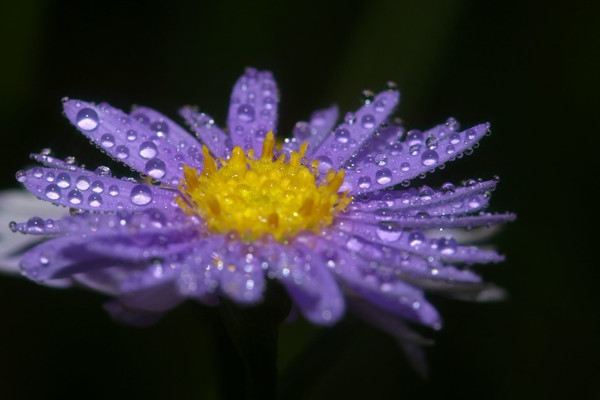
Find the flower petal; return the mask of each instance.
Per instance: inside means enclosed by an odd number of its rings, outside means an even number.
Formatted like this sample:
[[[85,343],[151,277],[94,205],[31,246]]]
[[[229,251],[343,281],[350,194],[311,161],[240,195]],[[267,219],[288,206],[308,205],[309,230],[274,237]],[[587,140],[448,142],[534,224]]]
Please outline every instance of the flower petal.
[[[345,122],[341,124],[326,138],[313,155],[313,156],[319,163],[319,170],[324,173],[331,168],[338,169],[347,161],[386,119],[393,111],[399,100],[399,92],[392,90],[387,90],[376,95],[373,101],[365,105],[354,113],[350,113],[345,117]]]
[[[186,130],[170,119],[161,113],[148,107],[142,106],[136,106],[129,115],[142,125],[146,126],[149,131],[159,138],[168,142],[181,153],[191,155],[188,159],[192,166],[198,168],[202,167],[201,159],[200,155],[201,151],[201,146],[197,139]]]
[[[459,155],[471,148],[489,131],[490,123],[484,123],[459,133],[455,132],[433,142],[428,138],[424,138],[422,133],[417,131],[409,131],[404,141],[400,145],[394,144],[396,155],[392,155],[391,149],[385,163],[370,163],[367,158],[354,164],[347,166],[343,189],[349,190],[352,195],[370,192],[379,189],[386,188],[411,179],[430,171],[448,161],[452,161]]]
[[[139,122],[122,111],[105,104],[97,105],[79,100],[66,100],[63,105],[66,116],[83,134],[89,138],[100,148],[116,160],[124,163],[138,171],[166,184],[176,186],[182,176],[182,165],[200,165],[203,157],[196,147],[184,149],[171,145],[166,139]]]
[[[301,146],[304,142],[308,142],[307,156],[311,157],[329,134],[337,121],[339,112],[337,105],[333,105],[326,109],[316,111],[311,115],[310,122],[301,121],[296,124],[293,131],[293,138],[285,140],[283,147],[284,153],[289,154],[293,151],[299,151]]]
[[[187,106],[179,109],[179,114],[185,119],[187,123],[201,141],[208,147],[212,154],[216,157],[228,158],[231,153],[232,147],[232,142],[228,135],[215,124],[213,118],[207,114],[198,112],[195,108]]]
[[[108,211],[123,210],[138,211],[150,208],[169,208],[177,192],[139,183],[127,181],[105,176],[101,176],[91,172],[82,170],[76,172],[40,167],[35,167],[20,174],[18,178],[28,190],[41,199],[63,206],[92,211]]]
[[[253,68],[247,68],[244,74],[237,81],[232,91],[227,123],[232,141],[233,146],[239,146],[245,151],[253,148],[256,156],[261,156],[262,142],[269,131],[276,133],[278,95],[277,86],[270,71],[259,71]]]

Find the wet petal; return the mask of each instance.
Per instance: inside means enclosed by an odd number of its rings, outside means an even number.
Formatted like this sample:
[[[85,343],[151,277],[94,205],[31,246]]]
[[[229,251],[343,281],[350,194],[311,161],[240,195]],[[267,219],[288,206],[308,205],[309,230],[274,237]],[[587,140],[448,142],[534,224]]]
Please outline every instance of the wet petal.
[[[66,116],[79,130],[100,148],[116,160],[124,163],[136,170],[168,185],[176,186],[182,176],[183,164],[200,166],[203,157],[196,147],[180,148],[169,143],[164,136],[159,135],[156,131],[123,112],[106,104],[97,105],[79,100],[67,100],[63,105]]]
[[[319,170],[325,172],[331,168],[336,169],[340,167],[347,161],[387,118],[393,111],[399,100],[399,94],[397,91],[389,90],[380,93],[376,95],[373,101],[365,105],[354,113],[350,113],[346,116],[345,122],[341,124],[326,138],[313,155],[314,158],[319,161]]]
[[[232,147],[231,140],[228,135],[219,128],[214,122],[213,118],[207,114],[198,112],[195,108],[189,107],[184,107],[179,110],[179,114],[185,119],[187,123],[201,141],[208,147],[212,154],[216,157],[228,158],[231,153]]]
[[[18,175],[18,179],[31,192],[39,198],[62,206],[92,211],[109,211],[122,210],[139,211],[149,208],[171,208],[176,192],[151,186],[133,181],[134,182],[99,175],[89,171],[80,170],[76,172],[40,167],[35,167]]]
[[[392,157],[390,150],[385,163],[370,162],[368,157],[358,162],[351,168],[347,168],[343,188],[349,190],[351,194],[360,194],[392,186],[431,171],[448,161],[451,161],[470,149],[489,131],[490,123],[485,123],[459,133],[455,132],[441,139],[435,139],[433,143],[429,138],[424,138],[422,133],[417,131],[408,131],[405,139],[396,150],[397,154]]]
[[[326,109],[316,111],[312,114],[309,122],[299,121],[295,126],[293,132],[293,137],[284,141],[283,150],[287,155],[293,151],[298,152],[302,143],[307,142],[308,144],[307,156],[311,157],[322,143],[333,128],[338,118],[338,106],[334,105]]]
[[[276,133],[277,119],[278,89],[270,71],[259,71],[253,68],[247,68],[244,74],[237,81],[232,92],[227,123],[233,146],[239,146],[245,151],[253,148],[256,156],[261,156],[263,139],[270,130]]]

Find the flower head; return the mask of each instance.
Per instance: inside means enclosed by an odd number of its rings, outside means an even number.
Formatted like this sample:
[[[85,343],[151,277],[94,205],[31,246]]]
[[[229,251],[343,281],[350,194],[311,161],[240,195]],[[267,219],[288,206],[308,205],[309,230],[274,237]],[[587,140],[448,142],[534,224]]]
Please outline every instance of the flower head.
[[[91,172],[75,164],[72,159],[60,160],[45,152],[31,156],[45,166],[17,172],[17,179],[37,197],[74,210],[67,218],[45,220],[35,217],[26,222],[10,224],[13,231],[51,237],[26,253],[20,263],[24,275],[41,283],[68,278],[116,297],[107,307],[114,315],[135,323],[160,314],[188,298],[214,305],[222,295],[243,304],[260,302],[268,278],[281,283],[304,316],[316,324],[333,324],[341,318],[348,303],[373,323],[389,317],[396,322],[383,324],[395,333],[404,319],[435,327],[441,325],[437,311],[424,297],[424,289],[463,294],[479,293],[486,287],[468,265],[500,261],[504,258],[494,251],[459,245],[452,236],[433,236],[430,231],[491,225],[514,219],[514,215],[483,213],[497,181],[468,181],[463,185],[444,184],[440,189],[408,187],[408,182],[470,151],[489,130],[489,123],[460,131],[454,119],[426,131],[407,131],[390,118],[400,98],[393,88],[367,98],[360,110],[346,115],[343,122],[334,129],[339,114],[335,106],[314,113],[308,122],[296,123],[292,137],[277,147],[275,140],[278,93],[271,73],[248,68],[233,89],[227,123],[229,133],[218,128],[211,117],[188,106],[179,111],[200,141],[164,115],[142,106],[127,114],[104,103],[98,105],[80,100],[64,100],[64,112],[72,124],[104,152],[142,174],[139,178],[115,178],[105,166]]]

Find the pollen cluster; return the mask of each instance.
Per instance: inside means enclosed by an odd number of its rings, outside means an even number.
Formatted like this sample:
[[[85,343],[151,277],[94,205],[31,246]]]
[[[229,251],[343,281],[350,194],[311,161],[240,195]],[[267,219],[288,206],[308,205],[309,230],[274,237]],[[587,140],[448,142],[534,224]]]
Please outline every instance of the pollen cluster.
[[[337,193],[344,179],[344,171],[335,172],[330,169],[323,179],[319,179],[318,162],[314,161],[307,166],[304,162],[307,143],[303,144],[299,152],[292,152],[287,163],[284,153],[276,157],[274,153],[275,140],[272,132],[268,132],[263,144],[261,158],[254,158],[253,150],[249,150],[247,155],[239,146],[233,149],[230,159],[226,160],[213,158],[206,147],[203,148],[204,168],[202,172],[188,166],[184,166],[184,176],[179,185],[180,195],[177,199],[178,203],[187,214],[199,214],[206,222],[209,231],[221,233],[225,233],[235,230],[246,240],[255,240],[266,234],[271,234],[277,241],[284,241],[302,230],[316,231],[332,223],[334,215],[344,209],[352,199],[346,192]]]

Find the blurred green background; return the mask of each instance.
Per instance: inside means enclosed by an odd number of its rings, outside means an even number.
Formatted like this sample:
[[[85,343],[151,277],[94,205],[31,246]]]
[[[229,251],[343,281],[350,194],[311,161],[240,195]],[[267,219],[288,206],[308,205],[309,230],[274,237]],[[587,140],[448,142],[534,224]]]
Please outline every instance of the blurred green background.
[[[300,320],[281,329],[282,388],[288,398],[508,399],[599,398],[600,356],[599,269],[591,254],[597,240],[595,216],[599,135],[593,119],[598,113],[600,36],[598,2],[550,2],[410,1],[194,2],[105,2],[24,0],[0,2],[0,132],[3,142],[1,187],[15,188],[14,172],[28,164],[28,153],[51,146],[59,157],[73,154],[90,166],[112,163],[84,141],[61,115],[61,96],[108,102],[126,109],[134,103],[152,106],[175,118],[179,105],[196,104],[224,123],[230,90],[237,76],[249,65],[274,71],[281,91],[280,132],[290,132],[295,121],[307,118],[312,110],[337,102],[343,110],[357,109],[362,89],[382,90],[388,80],[396,81],[404,97],[398,112],[409,128],[427,128],[454,115],[464,126],[490,120],[493,133],[474,154],[447,166],[438,179],[459,181],[463,178],[501,176],[500,187],[493,195],[492,210],[518,212],[519,220],[508,226],[493,240],[508,257],[507,263],[480,268],[484,276],[508,289],[512,297],[502,304],[471,304],[431,297],[445,318],[445,329],[432,334],[438,344],[427,350],[432,378],[423,383],[411,369],[391,338],[350,317],[333,330],[317,329]],[[0,276],[0,399],[166,399],[217,398],[220,392],[218,371],[230,369],[217,355],[219,331],[214,310],[187,303],[150,329],[134,329],[113,323],[101,308],[103,296],[81,290],[52,290],[15,277]]]

